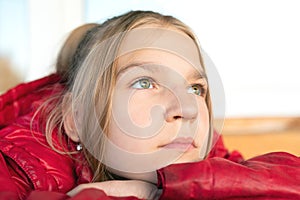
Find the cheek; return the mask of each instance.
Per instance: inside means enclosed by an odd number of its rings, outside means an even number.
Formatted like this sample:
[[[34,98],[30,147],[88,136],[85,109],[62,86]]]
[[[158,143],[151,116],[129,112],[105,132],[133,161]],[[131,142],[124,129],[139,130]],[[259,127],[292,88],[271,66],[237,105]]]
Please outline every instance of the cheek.
[[[111,122],[108,133],[108,138],[112,144],[116,146],[120,149],[126,151],[124,152],[139,153],[148,153],[152,151],[156,150],[157,145],[157,141],[152,139],[142,139],[136,136],[134,136],[123,129],[113,121]]]
[[[125,90],[125,92],[121,91],[116,92],[113,100],[112,111],[112,116],[109,131],[109,137],[117,146],[122,147],[130,151],[134,150],[136,146],[136,149],[151,149],[157,144],[156,140],[152,138],[161,130],[164,125],[163,112],[162,105],[159,98],[154,95],[149,91],[138,91],[131,93]]]
[[[151,133],[152,128],[154,132],[161,123],[155,123],[162,119],[161,118],[161,111],[157,112],[156,106],[156,100],[150,92],[146,92],[140,91],[131,93],[127,91],[123,92],[124,91],[118,91],[114,97],[112,107],[112,115],[113,119],[120,129],[125,130],[131,135],[138,136],[142,133],[145,128],[148,129],[144,131]]]
[[[153,121],[156,117],[152,115],[156,114],[153,112],[155,108],[158,105],[153,98],[149,97],[150,98],[145,98],[145,96],[137,94],[134,94],[130,99],[128,103],[128,113],[131,120],[133,124],[139,127],[143,128],[151,126],[151,125]]]
[[[199,105],[199,111],[197,128],[197,132],[196,141],[197,141],[199,146],[203,146],[209,137],[208,136],[210,128],[210,120],[209,113],[208,109],[204,100],[200,102],[199,101],[198,107]]]
[[[112,119],[109,130],[108,135],[108,139],[115,145],[121,149],[132,152],[136,152],[139,148],[138,145],[139,143],[135,141],[135,139],[127,134],[125,130],[124,132],[121,127],[117,124],[116,124],[114,120]]]
[[[141,92],[131,95],[126,102],[123,97],[123,101],[118,101],[118,104],[114,104],[115,108],[117,107],[122,109],[114,109],[114,116],[118,116],[111,119],[108,137],[110,141],[120,148],[130,152],[139,153],[145,153],[150,151],[148,150],[152,150],[156,143],[150,139],[143,139],[141,136],[147,135],[143,131],[147,132],[146,129],[151,133],[156,131],[157,127],[152,127],[154,121],[152,119],[158,120],[162,118],[154,115],[158,115],[158,113],[152,112],[152,116],[151,114],[156,100],[150,97],[145,98],[146,95]]]
[[[205,101],[204,100],[200,102],[199,108],[200,108],[199,110],[201,125],[205,127],[209,128],[209,113],[208,108]]]

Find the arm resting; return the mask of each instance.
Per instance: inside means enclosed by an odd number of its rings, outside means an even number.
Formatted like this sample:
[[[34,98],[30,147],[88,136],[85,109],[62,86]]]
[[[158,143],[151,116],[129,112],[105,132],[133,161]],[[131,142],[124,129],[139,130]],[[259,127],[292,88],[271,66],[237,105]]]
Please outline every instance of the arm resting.
[[[259,156],[249,160],[238,163],[222,158],[209,158],[200,162],[185,164],[175,164],[159,170],[158,175],[163,187],[163,193],[160,199],[172,199],[176,198],[181,199],[236,199],[244,198],[249,199],[300,199],[300,158],[287,153],[271,153],[265,155]]]

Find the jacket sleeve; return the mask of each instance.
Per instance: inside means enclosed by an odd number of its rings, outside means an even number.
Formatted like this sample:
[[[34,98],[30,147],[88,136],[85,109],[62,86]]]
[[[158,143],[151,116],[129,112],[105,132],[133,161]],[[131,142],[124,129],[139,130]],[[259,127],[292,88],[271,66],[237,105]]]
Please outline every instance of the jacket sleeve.
[[[0,199],[18,199],[17,190],[16,186],[9,176],[8,169],[6,165],[5,160],[1,152],[0,153]]]
[[[41,200],[39,199],[48,200],[87,200],[85,199],[92,200],[138,200],[138,198],[134,197],[117,197],[107,196],[102,190],[91,188],[87,189],[85,189],[80,192],[74,196],[73,197],[69,197],[68,195],[61,193],[57,192],[45,191],[35,191],[31,192],[31,193],[27,199],[28,200]]]
[[[223,158],[225,158],[234,162],[235,162],[239,163],[244,161],[244,159],[240,152],[236,151],[229,152],[227,148],[225,146],[223,141],[223,137],[216,132],[215,131],[214,135],[216,142],[208,155],[208,158],[218,157]]]
[[[11,167],[11,165],[14,165],[14,162],[4,156],[0,150],[0,199],[21,199],[25,197],[28,190],[29,192],[30,185],[28,181],[27,180],[26,176],[22,171],[22,170],[15,167]]]
[[[41,200],[39,199],[48,200],[87,200],[85,199],[94,200],[139,200],[135,197],[118,197],[108,196],[101,190],[92,188],[83,190],[76,195],[71,197],[64,193],[55,191],[47,191],[33,190],[33,186],[31,185],[23,171],[16,165],[14,164],[13,160],[3,155],[0,150],[0,199],[21,200],[25,199],[30,200]]]
[[[253,158],[249,160],[238,163],[219,157],[213,158],[209,158],[200,162],[195,163],[171,165],[158,171],[158,175],[163,188],[163,193],[160,199],[172,199],[176,198],[181,199],[262,199],[300,199],[300,158],[287,153],[278,153],[267,154]]]

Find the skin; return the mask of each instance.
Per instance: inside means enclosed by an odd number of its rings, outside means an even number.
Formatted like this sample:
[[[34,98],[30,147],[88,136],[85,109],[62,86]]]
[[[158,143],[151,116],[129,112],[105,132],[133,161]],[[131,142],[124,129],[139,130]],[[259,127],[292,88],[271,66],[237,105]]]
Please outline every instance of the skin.
[[[207,82],[202,78],[196,78],[192,75],[200,73],[195,68],[185,61],[177,56],[171,53],[158,50],[140,50],[121,57],[118,61],[119,75],[117,79],[113,104],[113,113],[116,113],[112,119],[108,137],[114,144],[127,151],[135,153],[146,153],[158,151],[164,148],[174,140],[178,138],[192,138],[192,143],[189,149],[178,147],[171,150],[182,152],[182,156],[172,163],[196,162],[200,160],[199,156],[204,136],[208,133],[209,115],[205,100],[205,92],[207,89]],[[121,111],[119,107],[123,108],[127,106],[127,111],[128,115],[120,115]],[[143,134],[143,129],[149,130]],[[124,121],[124,116],[128,118]],[[128,126],[129,122],[133,126]]]
[[[193,65],[185,59],[171,52],[157,49],[140,49],[142,50],[133,51],[120,56],[116,61],[118,74],[113,98],[112,115],[108,136],[109,141],[123,151],[133,154],[151,154],[156,152],[165,151],[180,155],[164,164],[164,166],[171,164],[179,163],[196,162],[202,159],[201,152],[205,145],[206,137],[209,132],[209,113],[205,100],[207,88],[207,84],[206,80],[201,73],[203,70],[199,61],[193,62]],[[104,190],[107,195],[118,196],[127,196],[131,195],[141,198],[147,199],[159,196],[159,192],[154,184],[156,181],[156,172],[135,174],[113,169],[110,170],[115,174],[134,180],[124,181],[113,181],[97,183],[92,183],[81,185],[75,188],[68,193],[71,196],[75,195],[82,190],[89,187]],[[192,57],[198,58],[198,51],[192,51]],[[119,159],[108,154],[107,157],[113,159]],[[150,163],[159,167],[161,163]],[[76,137],[70,133],[71,139]],[[119,163],[118,167],[122,167],[122,163]],[[130,157],[125,159],[130,160]]]

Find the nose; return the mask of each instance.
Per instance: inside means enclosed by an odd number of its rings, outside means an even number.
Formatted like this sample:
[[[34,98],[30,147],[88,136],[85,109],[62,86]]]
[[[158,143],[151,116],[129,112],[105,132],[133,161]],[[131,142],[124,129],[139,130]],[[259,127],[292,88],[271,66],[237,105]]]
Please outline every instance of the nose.
[[[172,122],[172,121],[180,119],[189,120],[193,120],[197,118],[198,112],[198,106],[196,97],[192,94],[190,94],[185,91],[179,91],[175,92],[168,92],[167,96],[166,101],[165,120],[168,122]]]

